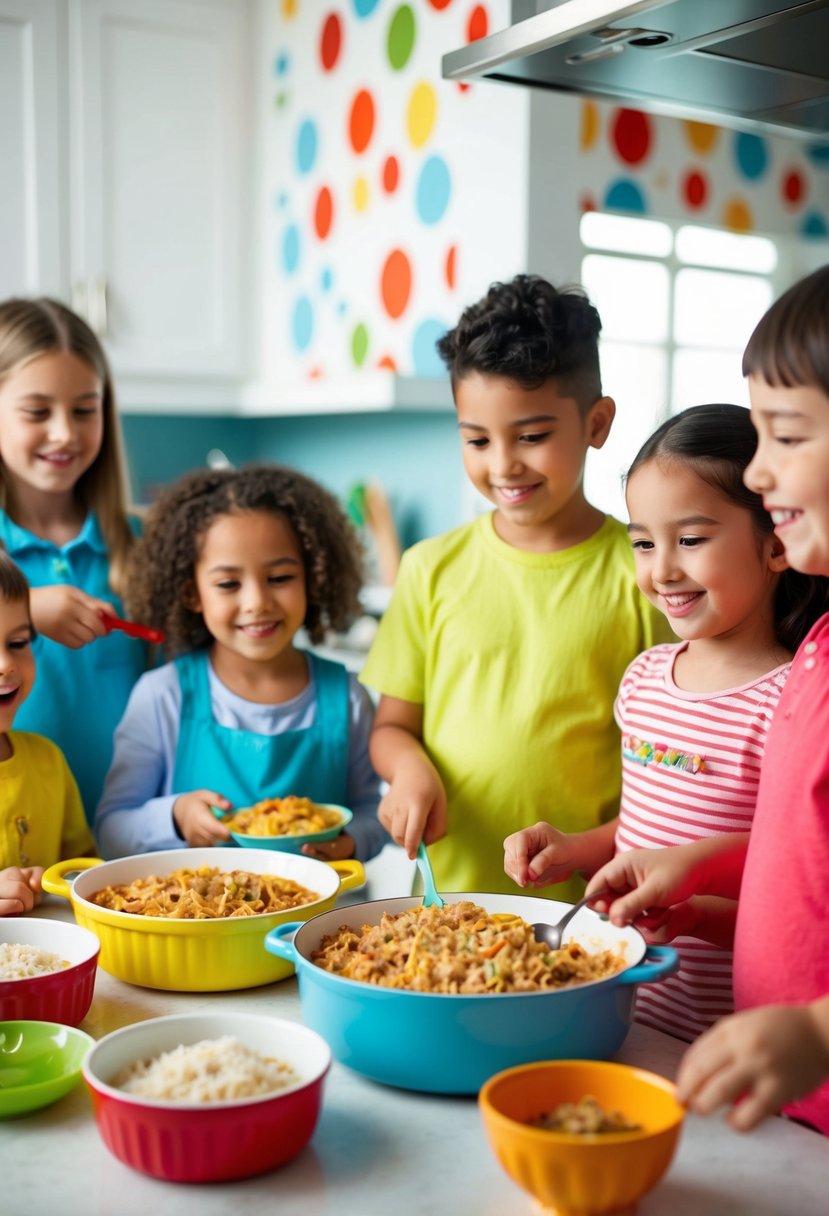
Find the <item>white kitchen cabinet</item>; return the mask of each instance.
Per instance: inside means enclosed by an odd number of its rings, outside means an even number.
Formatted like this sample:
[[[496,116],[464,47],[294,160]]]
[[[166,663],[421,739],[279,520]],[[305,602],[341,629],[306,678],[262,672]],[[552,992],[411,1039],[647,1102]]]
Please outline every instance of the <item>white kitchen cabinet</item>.
[[[248,0],[0,0],[0,171],[5,188],[0,194],[0,289],[3,295],[53,293],[83,313],[103,338],[123,394],[141,401],[141,380],[175,406],[178,393],[187,394],[187,384],[236,380],[245,372],[244,257],[245,214],[252,192],[248,187],[251,118],[245,69],[250,37]]]
[[[63,140],[61,96],[64,91],[59,37],[60,0],[0,0],[0,182],[0,299],[15,294],[63,294],[69,289],[64,265],[59,198],[66,184],[60,168]]]

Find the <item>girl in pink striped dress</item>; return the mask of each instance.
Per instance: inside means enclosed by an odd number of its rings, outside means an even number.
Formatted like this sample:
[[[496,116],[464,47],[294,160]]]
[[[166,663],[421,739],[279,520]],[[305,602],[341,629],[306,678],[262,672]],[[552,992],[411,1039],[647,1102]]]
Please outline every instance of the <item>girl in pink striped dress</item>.
[[[750,830],[756,799],[761,757],[769,724],[789,671],[792,655],[816,619],[829,607],[829,580],[790,570],[761,498],[743,485],[743,474],[754,454],[757,438],[748,410],[731,404],[692,407],[664,423],[643,446],[628,473],[626,491],[638,584],[644,595],[666,615],[680,642],[652,647],[632,662],[623,677],[614,711],[621,734],[622,792],[618,818],[594,830],[568,835],[543,822],[514,834],[505,840],[505,871],[521,886],[542,886],[578,872],[588,878],[617,852],[687,843],[706,837]],[[733,1009],[731,955],[736,904],[732,899],[697,897],[669,912],[645,932],[652,941],[671,940],[681,954],[678,974],[637,991],[636,1019],[688,1041]]]

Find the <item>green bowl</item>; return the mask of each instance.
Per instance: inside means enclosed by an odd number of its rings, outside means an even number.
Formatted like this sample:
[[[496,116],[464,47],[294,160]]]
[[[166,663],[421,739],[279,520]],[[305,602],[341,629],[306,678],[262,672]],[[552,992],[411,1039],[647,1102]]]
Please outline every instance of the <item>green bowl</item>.
[[[91,1036],[75,1028],[51,1022],[21,1020],[0,1022],[0,1117],[17,1116],[50,1105],[68,1093],[79,1081],[85,1056],[94,1043]]]
[[[294,853],[299,853],[303,845],[307,843],[316,844],[333,840],[347,827],[353,817],[352,811],[336,804],[321,804],[324,808],[337,811],[341,816],[341,821],[328,828],[312,833],[275,836],[260,836],[231,831],[232,838],[238,846]]]

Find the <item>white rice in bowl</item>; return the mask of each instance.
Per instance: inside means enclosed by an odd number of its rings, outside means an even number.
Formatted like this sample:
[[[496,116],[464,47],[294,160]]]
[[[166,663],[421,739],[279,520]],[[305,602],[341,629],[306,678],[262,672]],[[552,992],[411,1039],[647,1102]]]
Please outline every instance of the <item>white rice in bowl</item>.
[[[71,964],[58,955],[27,944],[11,942],[13,943],[0,943],[0,981],[27,979],[67,969]]]
[[[163,1101],[197,1103],[214,1103],[266,1095],[296,1084],[301,1079],[288,1064],[261,1054],[244,1045],[231,1035],[187,1045],[181,1045],[154,1058],[136,1061],[120,1071],[110,1083],[115,1087],[133,1095]]]

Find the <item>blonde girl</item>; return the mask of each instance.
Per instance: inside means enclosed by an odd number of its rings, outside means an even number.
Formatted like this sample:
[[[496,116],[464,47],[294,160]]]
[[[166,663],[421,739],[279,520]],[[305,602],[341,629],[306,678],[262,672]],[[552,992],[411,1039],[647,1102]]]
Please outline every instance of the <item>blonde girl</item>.
[[[39,681],[36,689],[20,712],[19,726],[50,738],[63,750],[80,788],[87,818],[91,821],[112,753],[112,736],[135,680],[147,665],[146,646],[119,633],[108,634],[102,613],[120,615],[126,562],[139,523],[128,515],[119,426],[110,371],[100,343],[86,323],[60,303],[47,299],[10,299],[0,304],[0,542],[29,579]]]
[[[266,798],[292,795],[348,806],[355,814],[348,833],[310,853],[325,859],[373,856],[388,839],[376,817],[380,784],[367,752],[374,708],[368,695],[345,668],[296,645],[301,628],[312,643],[321,641],[327,628],[343,629],[357,612],[362,563],[356,539],[337,501],[316,482],[291,470],[265,465],[235,470],[201,470],[188,475],[160,497],[149,514],[130,569],[127,602],[137,616],[166,633],[167,665],[144,675],[136,685],[116,735],[115,753],[96,821],[96,834],[104,856],[227,842],[229,829],[213,813],[243,808]]]

